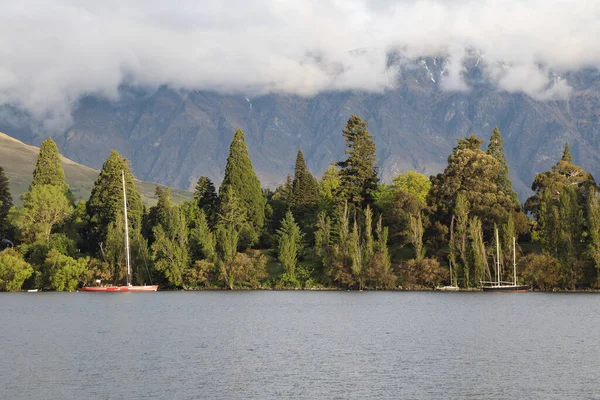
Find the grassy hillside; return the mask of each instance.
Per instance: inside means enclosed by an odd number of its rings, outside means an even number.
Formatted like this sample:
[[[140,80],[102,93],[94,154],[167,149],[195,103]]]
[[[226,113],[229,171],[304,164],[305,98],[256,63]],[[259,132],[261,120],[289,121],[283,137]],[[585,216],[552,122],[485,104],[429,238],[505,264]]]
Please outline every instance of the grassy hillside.
[[[16,203],[20,203],[19,196],[27,190],[31,182],[39,149],[38,147],[27,145],[5,134],[0,133],[0,165],[4,170],[10,181],[11,192]],[[76,198],[85,200],[89,198],[93,185],[98,175],[99,171],[77,163],[63,157],[62,161],[67,182]],[[156,203],[155,193],[156,183],[136,181],[136,185],[144,203],[151,206]],[[172,188],[172,195],[175,203],[180,203],[192,197],[192,192]]]

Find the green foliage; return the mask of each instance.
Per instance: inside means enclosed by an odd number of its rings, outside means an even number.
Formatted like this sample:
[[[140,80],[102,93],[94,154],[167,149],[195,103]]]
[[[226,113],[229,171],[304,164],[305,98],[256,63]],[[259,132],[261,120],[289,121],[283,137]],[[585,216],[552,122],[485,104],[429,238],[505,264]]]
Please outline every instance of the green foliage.
[[[57,291],[67,291],[71,292],[77,289],[84,279],[87,271],[87,266],[89,262],[89,258],[74,259],[68,256],[61,254],[57,249],[51,249],[44,263],[46,271],[49,271],[49,279],[51,288]]]
[[[447,270],[441,266],[437,259],[425,258],[420,261],[414,259],[403,263],[400,267],[400,273],[402,281],[402,287],[406,289],[410,289],[433,288],[440,285],[444,280],[447,275]]]
[[[295,166],[295,171],[292,186],[292,192],[289,204],[292,207],[308,206],[317,204],[319,199],[319,187],[313,175],[308,171],[302,150],[298,150]]]
[[[219,201],[215,187],[212,181],[207,176],[201,176],[196,185],[194,195],[194,199],[197,203],[198,207],[203,211],[207,219],[213,227],[216,222],[216,218],[218,209],[218,203]]]
[[[458,193],[462,193],[470,205],[470,215],[479,217],[485,234],[491,235],[493,225],[500,222],[505,214],[515,209],[514,199],[499,187],[497,182],[501,167],[500,162],[490,155],[482,151],[480,147],[483,141],[473,135],[465,139],[459,137],[458,144],[448,159],[448,165],[443,173],[432,178],[432,186],[427,198],[433,212],[432,219],[446,225],[450,222],[451,215],[456,205]]]
[[[244,133],[238,129],[235,133],[231,144],[223,181],[220,188],[221,208],[226,207],[233,192],[239,200],[239,204],[248,224],[247,230],[250,232],[245,236],[251,240],[250,245],[256,242],[264,225],[265,219],[264,209],[265,205],[265,200],[260,186],[260,182],[255,174],[245,141]]]
[[[344,198],[351,204],[359,208],[363,208],[374,203],[373,197],[379,180],[376,163],[376,147],[371,135],[367,129],[367,123],[362,121],[360,117],[352,115],[349,119],[343,133],[346,144],[346,151],[347,159],[336,164],[340,167],[340,188]]]
[[[587,220],[589,240],[588,249],[588,254],[593,262],[596,269],[597,281],[600,281],[600,202],[595,189],[590,189],[587,198]]]
[[[187,286],[184,277],[190,265],[187,222],[183,211],[177,207],[172,206],[170,199],[170,192],[167,190],[159,201],[157,212],[157,224],[153,229],[155,241],[151,246],[154,254],[154,266],[156,270],[163,274],[168,284],[176,287]]]
[[[405,173],[396,175],[393,179],[393,186],[398,190],[403,190],[416,198],[425,205],[427,196],[431,187],[431,180],[423,174],[410,170]]]
[[[12,196],[11,196],[9,184],[9,180],[4,171],[2,167],[0,167],[0,239],[7,237],[11,231],[11,225],[8,218],[10,210],[13,204]]]
[[[544,290],[550,290],[556,288],[565,288],[566,286],[562,268],[559,261],[547,253],[542,254],[531,254],[521,259],[518,265],[521,271],[519,275],[525,283],[530,285],[534,288]]]
[[[62,167],[62,160],[55,142],[50,138],[48,138],[42,142],[33,175],[33,179],[30,187],[30,191],[34,186],[49,185],[56,186],[62,188],[64,192],[68,188],[65,182],[65,178],[64,171]]]
[[[23,208],[13,208],[11,211],[11,219],[13,224],[19,231],[19,235],[21,240],[26,243],[32,243],[38,240],[48,241],[54,227],[67,219],[73,213],[73,208],[65,193],[64,188],[52,185],[35,185],[27,192],[22,196],[23,204]]]
[[[304,235],[295,221],[291,212],[287,211],[285,218],[281,221],[281,228],[277,230],[278,242],[278,258],[284,269],[287,276],[290,281],[297,281],[295,272],[298,261],[299,254],[302,252],[303,247],[303,243],[302,243]]]
[[[24,261],[20,253],[14,249],[10,248],[0,252],[0,291],[16,291],[20,290],[25,280],[29,278],[33,274],[34,270],[28,263]]]
[[[121,171],[124,171],[128,205],[128,216],[129,228],[132,232],[141,228],[143,209],[141,199],[134,182],[134,177],[130,171],[129,162],[118,154],[117,150],[112,150],[110,155],[104,163],[99,175],[95,182],[90,198],[86,206],[95,242],[103,242],[107,240],[108,229],[109,225],[123,219],[124,210]]]
[[[319,205],[321,210],[331,211],[335,205],[339,203],[339,199],[338,197],[340,189],[341,181],[339,170],[335,165],[330,165],[325,171],[319,183],[319,198],[320,196]]]
[[[511,182],[509,178],[509,170],[506,159],[501,134],[497,126],[494,129],[486,152],[499,162],[499,169],[495,181],[499,190],[511,197],[514,203],[516,209],[520,207],[520,206],[517,194],[513,190]]]
[[[420,212],[416,215],[410,215],[410,235],[412,244],[415,251],[416,260],[421,262],[425,255],[425,250],[423,244],[423,236],[424,232],[422,220],[422,215]]]

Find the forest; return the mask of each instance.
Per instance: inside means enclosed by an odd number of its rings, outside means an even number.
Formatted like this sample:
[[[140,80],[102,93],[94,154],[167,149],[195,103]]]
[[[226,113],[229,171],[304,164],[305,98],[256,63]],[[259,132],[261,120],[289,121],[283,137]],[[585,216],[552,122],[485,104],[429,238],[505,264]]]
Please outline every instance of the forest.
[[[495,127],[484,151],[484,140],[473,135],[458,139],[443,172],[429,178],[415,170],[399,174],[389,183],[380,182],[375,144],[365,121],[353,114],[342,131],[345,142],[344,159],[331,164],[318,180],[308,169],[302,150],[298,150],[294,170],[276,190],[264,189],[255,173],[242,130],[234,132],[223,180],[218,190],[209,178],[199,177],[192,200],[175,205],[168,189],[156,187],[157,205],[150,207],[143,205],[128,161],[114,149],[105,161],[88,200],[77,202],[66,183],[58,148],[50,137],[42,143],[29,190],[21,196],[21,206],[14,205],[7,176],[0,167],[0,291],[17,291],[35,288],[59,291],[73,291],[100,282],[116,284],[125,282],[125,242],[122,171],[125,176],[133,283],[157,283],[161,289],[314,289],[421,290],[452,283],[466,289],[480,287],[482,281],[492,280],[498,264],[510,267],[502,268],[502,280],[512,280],[513,238],[517,238],[516,257],[518,281],[539,290],[584,290],[600,288],[600,201],[593,176],[574,163],[567,143],[562,156],[550,170],[538,174],[531,185],[534,194],[521,205],[511,183],[500,131]]]

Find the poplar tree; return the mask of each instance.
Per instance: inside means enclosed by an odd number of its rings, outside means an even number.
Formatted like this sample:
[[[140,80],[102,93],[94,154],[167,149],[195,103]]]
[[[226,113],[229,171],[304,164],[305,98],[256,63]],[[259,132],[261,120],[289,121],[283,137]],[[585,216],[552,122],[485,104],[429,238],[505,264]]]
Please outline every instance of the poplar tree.
[[[9,184],[9,180],[4,171],[2,167],[0,167],[0,238],[4,237],[9,233],[10,229],[10,224],[8,220],[8,215],[13,203],[12,197],[10,191]]]
[[[373,196],[377,189],[378,180],[378,170],[376,164],[376,146],[371,135],[367,129],[367,123],[362,121],[360,117],[356,115],[351,115],[343,132],[346,144],[346,160],[336,163],[340,168],[340,187],[345,199],[351,204],[358,208],[363,209],[372,204],[374,200]]]
[[[41,144],[39,153],[33,175],[33,179],[30,188],[39,185],[52,185],[67,188],[65,181],[65,175],[62,166],[62,160],[56,145],[52,138],[48,138]]]
[[[303,247],[302,242],[304,235],[295,221],[291,211],[288,211],[281,223],[281,228],[277,230],[278,242],[278,259],[282,265],[285,271],[284,282],[297,286],[298,283],[295,272],[298,261],[298,258]]]
[[[499,128],[495,127],[489,142],[486,153],[490,155],[499,162],[499,169],[495,181],[499,190],[503,191],[506,195],[510,196],[515,204],[515,207],[520,208],[518,197],[512,186],[509,176],[509,169],[507,163],[503,145],[503,141]]]
[[[244,134],[240,128],[235,133],[230,146],[230,150],[226,165],[224,179],[220,187],[220,205],[221,209],[229,200],[228,191],[230,188],[239,200],[247,221],[249,222],[248,241],[250,246],[257,241],[264,225],[265,217],[264,209],[265,205],[265,199],[262,192],[260,182],[253,169],[252,162],[249,156]]]

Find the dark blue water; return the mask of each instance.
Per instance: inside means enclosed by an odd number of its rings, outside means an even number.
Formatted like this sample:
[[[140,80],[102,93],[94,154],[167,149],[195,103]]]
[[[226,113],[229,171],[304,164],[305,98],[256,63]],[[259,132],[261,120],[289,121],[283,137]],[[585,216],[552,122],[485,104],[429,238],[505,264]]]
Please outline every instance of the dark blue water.
[[[600,295],[595,294],[348,292],[162,292],[106,294],[76,293],[0,294],[0,399],[118,399],[216,399],[347,398],[368,399],[391,398],[467,398],[478,399],[515,398],[600,398]]]

